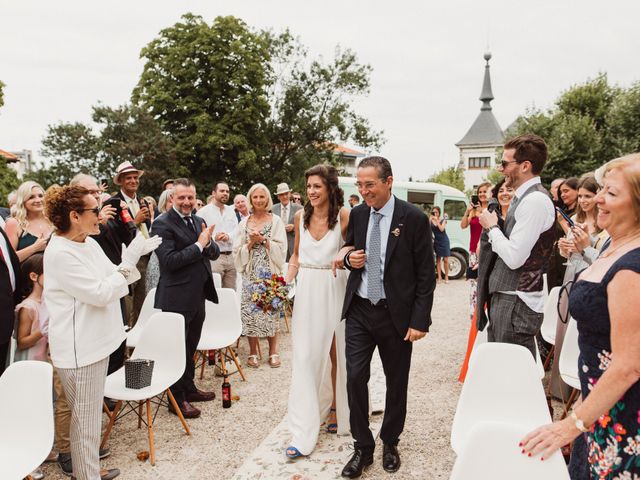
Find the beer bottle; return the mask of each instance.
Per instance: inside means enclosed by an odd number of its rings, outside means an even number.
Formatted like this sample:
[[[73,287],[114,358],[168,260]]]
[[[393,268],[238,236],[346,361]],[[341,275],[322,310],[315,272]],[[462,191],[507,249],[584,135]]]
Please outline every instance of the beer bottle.
[[[230,408],[231,406],[231,388],[230,384],[226,375],[225,374],[224,379],[222,385],[222,404],[223,408]]]

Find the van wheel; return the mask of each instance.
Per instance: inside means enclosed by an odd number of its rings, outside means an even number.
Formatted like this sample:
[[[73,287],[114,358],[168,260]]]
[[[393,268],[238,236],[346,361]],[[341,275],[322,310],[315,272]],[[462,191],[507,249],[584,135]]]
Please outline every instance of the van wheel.
[[[467,267],[467,263],[466,259],[464,255],[456,251],[452,251],[449,260],[449,279],[459,279],[463,277],[466,273]]]

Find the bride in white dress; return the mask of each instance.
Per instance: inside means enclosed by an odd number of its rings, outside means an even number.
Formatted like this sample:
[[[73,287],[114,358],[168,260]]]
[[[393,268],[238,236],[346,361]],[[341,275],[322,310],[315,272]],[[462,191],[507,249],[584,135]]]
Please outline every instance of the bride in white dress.
[[[338,173],[334,166],[327,165],[316,165],[305,172],[306,186],[308,201],[303,210],[295,214],[295,244],[286,279],[289,284],[296,277],[296,294],[292,317],[292,340],[293,348],[292,377],[288,406],[288,423],[292,438],[285,455],[291,459],[311,454],[316,445],[322,422],[326,420],[326,428],[329,433],[349,433],[349,417],[346,386],[346,366],[344,342],[344,323],[340,319],[348,275],[344,269],[337,270],[335,276],[332,271],[332,262],[342,246],[346,235],[349,212],[343,205],[343,192],[338,185]]]

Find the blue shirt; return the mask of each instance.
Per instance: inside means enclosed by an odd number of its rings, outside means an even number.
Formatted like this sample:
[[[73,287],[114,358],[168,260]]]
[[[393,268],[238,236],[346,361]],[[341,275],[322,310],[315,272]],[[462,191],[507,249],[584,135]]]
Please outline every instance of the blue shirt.
[[[381,257],[379,274],[382,283],[384,279],[384,268],[386,255],[386,251],[395,204],[395,196],[391,195],[390,199],[387,202],[377,213],[382,215],[379,223],[381,243],[380,256]],[[374,274],[374,272],[368,272],[366,262],[361,277],[361,282],[356,294],[363,298],[368,298],[367,294],[368,282],[368,276]],[[373,217],[375,211],[372,207],[370,211],[370,216],[367,229],[367,237],[365,253],[368,257],[369,253],[370,238],[372,227],[374,222]],[[387,298],[382,284],[382,298]]]

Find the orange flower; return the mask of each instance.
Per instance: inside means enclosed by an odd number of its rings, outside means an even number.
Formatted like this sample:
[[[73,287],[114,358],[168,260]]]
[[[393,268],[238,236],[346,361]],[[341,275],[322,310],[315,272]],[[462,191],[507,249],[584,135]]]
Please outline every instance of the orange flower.
[[[611,420],[611,417],[608,415],[602,415],[598,420],[599,425],[600,423],[601,428],[606,428],[608,424]]]
[[[613,425],[614,431],[614,432],[619,435],[623,435],[627,433],[626,429],[621,425],[622,424],[617,423]]]

